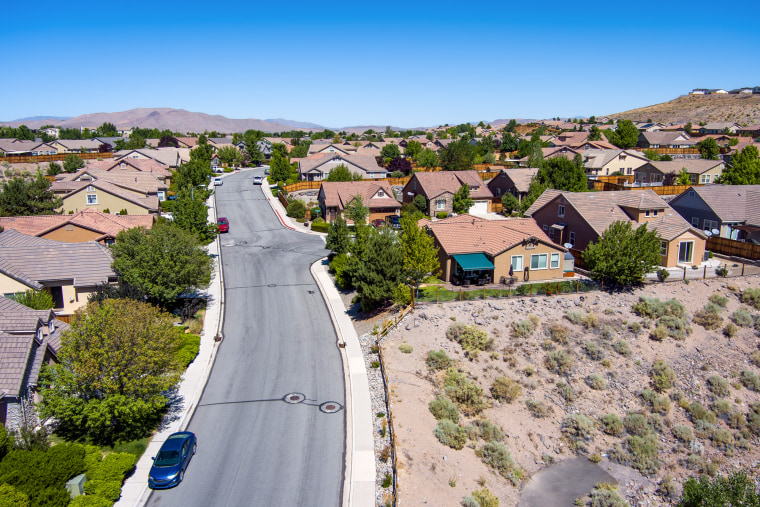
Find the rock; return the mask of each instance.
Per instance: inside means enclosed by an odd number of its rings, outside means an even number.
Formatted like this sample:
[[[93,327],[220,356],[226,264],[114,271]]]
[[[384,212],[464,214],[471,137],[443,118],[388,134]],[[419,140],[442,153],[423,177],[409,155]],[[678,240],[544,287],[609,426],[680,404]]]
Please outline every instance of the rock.
[[[475,324],[479,326],[485,326],[486,324],[487,323],[483,320],[479,318],[476,318],[475,320]]]
[[[534,298],[532,298],[528,301],[531,303],[535,304],[539,302],[538,299]]]
[[[422,319],[424,320],[428,320],[429,319],[428,315],[424,312],[420,312],[418,316]]]
[[[580,306],[582,303],[581,299],[576,299],[574,302],[575,306]]]
[[[410,324],[407,324],[406,329],[407,330],[411,330],[413,328],[412,323],[408,323]]]
[[[495,303],[489,302],[489,305],[492,309],[497,310],[504,310],[504,308],[502,305]]]
[[[421,323],[419,319],[415,319],[414,322],[414,327],[417,328],[421,326]]]

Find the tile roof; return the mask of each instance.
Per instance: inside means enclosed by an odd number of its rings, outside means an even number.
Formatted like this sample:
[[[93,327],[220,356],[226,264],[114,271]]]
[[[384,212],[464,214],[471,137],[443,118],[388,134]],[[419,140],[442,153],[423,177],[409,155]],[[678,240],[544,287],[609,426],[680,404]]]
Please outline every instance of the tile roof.
[[[157,195],[146,195],[143,193],[130,190],[117,186],[109,182],[101,180],[96,180],[89,182],[71,182],[68,184],[80,185],[78,189],[76,187],[62,198],[66,199],[81,191],[85,191],[89,185],[121,198],[127,201],[142,207],[151,212],[158,209],[159,201]]]
[[[677,159],[679,160],[667,161],[650,161],[649,164],[663,174],[679,174],[682,168],[686,168],[687,172],[691,174],[701,174],[714,168],[719,165],[725,165],[722,160],[688,159]]]
[[[35,281],[35,288],[39,289],[45,282],[57,282],[72,280],[74,287],[90,287],[113,280],[116,275],[111,268],[112,259],[107,248],[95,242],[79,243],[67,243],[24,235],[12,229],[0,233],[0,272],[13,277],[23,276],[25,280]]]
[[[531,182],[533,178],[538,172],[538,168],[511,168],[509,169],[503,169],[501,172],[512,181],[516,190],[521,193],[527,193]]]
[[[153,217],[149,215],[114,215],[103,213],[94,209],[86,209],[71,215],[44,215],[9,217],[0,217],[0,225],[6,229],[13,229],[23,234],[31,236],[42,236],[67,224],[71,224],[100,233],[101,237],[97,238],[98,241],[107,237],[114,238],[119,232],[135,227],[143,227],[150,229],[153,223]]]
[[[69,150],[77,150],[81,149],[90,150],[98,150],[102,143],[99,141],[90,139],[74,140],[56,139],[53,144],[57,143]]]
[[[722,222],[742,222],[748,225],[760,226],[760,185],[707,185],[691,187],[718,216]],[[687,191],[675,198],[672,202],[675,202],[689,191]]]
[[[584,169],[600,169],[604,167],[612,161],[620,157],[631,157],[639,160],[642,164],[649,161],[644,155],[639,152],[619,149],[593,149],[589,150],[585,150],[580,152],[584,158]]]
[[[416,179],[420,187],[428,199],[432,199],[444,193],[455,193],[461,188],[463,184],[467,184],[470,188],[470,197],[474,199],[481,199],[494,197],[492,193],[485,182],[481,179],[477,171],[471,170],[466,171],[450,171],[428,172],[418,172],[413,175],[412,179]]]
[[[94,181],[105,181],[126,189],[147,194],[150,193],[156,193],[160,190],[166,191],[169,187],[166,183],[158,179],[153,173],[136,171],[107,171],[90,167],[85,167],[74,173],[64,175],[51,184],[51,191],[55,192],[60,191],[59,184],[63,188],[70,188],[65,182],[78,182],[86,185]]]
[[[530,238],[534,238],[561,251],[565,251],[564,247],[554,244],[536,223],[533,219],[520,218],[492,221],[469,215],[462,215],[424,224],[431,231],[446,254],[451,255],[469,253],[484,253],[495,256],[525,241]]]
[[[390,184],[386,181],[355,181],[353,182],[322,182],[321,192],[325,197],[325,205],[342,209],[352,200],[358,195],[362,197],[362,203],[370,208],[386,208],[401,209],[401,204],[394,196]],[[384,191],[385,197],[373,198],[380,189]]]
[[[299,166],[299,171],[303,173],[311,171],[328,162],[337,159],[342,162],[344,161],[360,168],[366,172],[386,172],[385,169],[381,168],[374,157],[365,155],[345,155],[341,153],[329,153],[319,157],[308,157],[304,159],[300,159]]]

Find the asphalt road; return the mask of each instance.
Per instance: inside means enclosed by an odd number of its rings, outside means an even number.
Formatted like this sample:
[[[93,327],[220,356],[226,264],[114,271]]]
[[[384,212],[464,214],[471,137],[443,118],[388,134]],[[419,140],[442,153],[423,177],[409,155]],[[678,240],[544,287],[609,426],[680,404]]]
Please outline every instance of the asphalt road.
[[[253,175],[263,175],[263,168],[225,177],[223,186],[216,187],[217,214],[230,220],[230,232],[221,236],[226,305],[222,341],[210,377],[188,429],[198,436],[198,451],[188,468],[183,482],[175,489],[152,492],[148,506],[340,506],[343,477],[346,430],[345,417],[345,390],[342,363],[328,311],[308,267],[326,254],[323,239],[283,228],[267,201],[260,186],[252,186]],[[292,393],[299,393],[304,396],[286,397]]]

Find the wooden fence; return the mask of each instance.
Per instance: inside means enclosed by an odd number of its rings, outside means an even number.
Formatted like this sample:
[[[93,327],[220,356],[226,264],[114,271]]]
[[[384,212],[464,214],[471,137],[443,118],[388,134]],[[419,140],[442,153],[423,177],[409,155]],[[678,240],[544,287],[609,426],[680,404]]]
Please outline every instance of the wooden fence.
[[[288,193],[305,190],[320,189],[323,180],[318,181],[301,181],[288,185],[286,185],[282,188]],[[377,179],[361,180],[364,181],[387,181],[392,186],[404,186],[412,178],[408,176],[407,177],[395,178]],[[478,173],[483,181],[487,181],[496,176],[498,172],[479,171]]]
[[[726,238],[712,236],[707,239],[706,249],[718,254],[755,260],[760,260],[760,245]]]
[[[66,323],[69,324],[71,323],[73,315],[56,315],[56,319]]]
[[[113,152],[107,152],[105,153],[64,153],[52,155],[26,156],[19,156],[9,155],[0,157],[0,160],[4,162],[15,163],[36,163],[43,162],[62,161],[71,155],[75,155],[82,159],[88,159],[113,158]]]
[[[300,181],[283,187],[285,191],[289,193],[291,192],[305,190],[320,189],[321,187],[322,181]]]
[[[626,181],[629,184],[633,184],[634,180],[634,175],[627,175],[629,176],[621,175],[600,175],[595,177],[598,181],[616,184],[619,185],[625,185]]]
[[[655,186],[647,186],[641,187],[633,186],[629,186],[598,180],[590,180],[593,186],[593,190],[602,191],[623,191],[632,190],[649,189],[658,195],[679,195],[689,188],[697,186],[704,186],[695,184],[685,185]]]

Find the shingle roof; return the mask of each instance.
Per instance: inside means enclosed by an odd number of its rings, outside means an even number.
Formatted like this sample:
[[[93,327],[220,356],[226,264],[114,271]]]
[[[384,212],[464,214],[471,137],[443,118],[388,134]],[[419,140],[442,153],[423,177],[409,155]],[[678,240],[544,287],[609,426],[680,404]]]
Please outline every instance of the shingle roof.
[[[584,168],[589,169],[600,169],[604,167],[609,163],[619,157],[630,157],[639,160],[642,164],[648,162],[647,158],[638,152],[619,149],[594,149],[582,151],[582,155],[584,158]]]
[[[760,185],[707,185],[691,187],[718,216],[722,222],[744,222],[748,225],[760,226]],[[674,198],[674,202],[683,195]]]
[[[83,185],[87,185],[93,181],[106,181],[115,185],[126,189],[144,193],[155,193],[161,190],[168,190],[166,183],[158,179],[153,173],[136,171],[107,171],[91,167],[85,167],[74,173],[65,175],[51,184],[51,191],[55,192],[59,191],[63,188],[70,188],[66,182],[79,182]]]
[[[54,141],[63,146],[69,150],[73,150],[86,149],[86,150],[99,149],[102,143],[100,141],[89,139],[75,140],[71,140],[59,139]]]
[[[94,161],[86,165],[86,169],[92,168],[104,171],[124,172],[137,171],[152,173],[164,178],[171,177],[172,173],[168,168],[168,166],[154,159],[137,159],[123,158],[118,160],[109,159],[100,161]],[[125,168],[121,168],[122,164],[124,164]]]
[[[644,132],[639,135],[644,137],[649,144],[660,145],[668,145],[675,141],[677,138],[682,137],[688,140],[689,136],[683,132],[671,131],[656,131],[652,132]],[[680,144],[683,141],[679,141]]]
[[[86,209],[71,215],[45,215],[10,217],[0,217],[0,225],[6,229],[13,229],[23,234],[31,236],[42,236],[51,231],[60,228],[67,224],[71,224],[97,232],[102,235],[97,240],[107,237],[115,237],[120,231],[136,227],[143,227],[150,229],[153,223],[153,217],[149,215],[114,215],[103,213],[94,209]]]
[[[679,160],[667,161],[650,161],[649,164],[664,174],[679,174],[682,168],[686,168],[687,172],[691,174],[701,174],[716,167],[725,163],[721,160],[689,159],[677,159]]]
[[[501,172],[512,181],[516,190],[521,193],[527,193],[531,182],[533,178],[538,172],[538,168],[511,168],[509,169],[503,169]]]
[[[309,157],[304,159],[300,159],[299,166],[299,172],[304,173],[313,170],[326,163],[338,158],[348,163],[356,166],[367,172],[385,172],[383,168],[379,167],[375,158],[371,156],[363,155],[344,155],[340,153],[328,153],[321,157],[315,158]]]
[[[456,193],[466,183],[470,188],[470,197],[474,199],[481,199],[494,197],[492,193],[485,182],[481,179],[477,171],[471,170],[467,171],[450,171],[428,172],[419,172],[414,174],[413,179],[416,178],[417,182],[427,198],[432,199],[444,193]]]
[[[64,196],[64,199],[68,198],[77,193],[86,190],[86,187],[90,185],[106,192],[138,205],[150,211],[156,211],[159,203],[157,195],[145,195],[141,193],[122,188],[106,181],[99,180],[88,182],[71,182],[70,184],[82,185],[77,189],[75,189]]]
[[[13,276],[20,275],[35,282],[38,289],[42,283],[72,280],[74,287],[90,287],[107,282],[117,276],[111,268],[112,260],[108,249],[96,242],[78,243],[67,243],[24,235],[12,229],[0,233],[0,272]]]
[[[387,208],[400,209],[401,205],[398,200],[394,197],[390,184],[386,181],[356,181],[352,182],[322,182],[321,192],[325,195],[325,205],[342,209],[352,200],[357,196],[361,196],[364,205],[370,208]],[[378,198],[373,198],[379,190],[383,190],[386,197]]]

